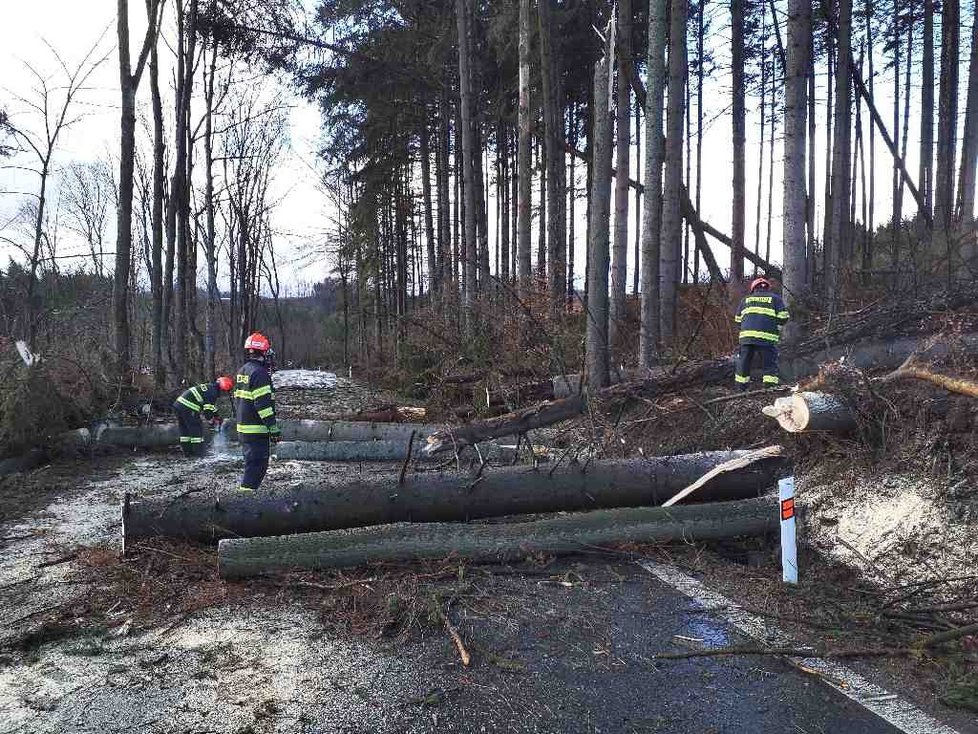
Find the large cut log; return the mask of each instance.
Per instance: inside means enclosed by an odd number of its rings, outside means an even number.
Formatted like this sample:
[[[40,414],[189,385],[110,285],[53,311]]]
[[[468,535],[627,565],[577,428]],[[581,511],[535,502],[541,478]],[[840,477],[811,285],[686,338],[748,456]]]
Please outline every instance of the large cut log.
[[[764,414],[777,420],[782,429],[790,433],[797,433],[818,431],[835,432],[846,432],[856,428],[856,418],[848,406],[836,396],[821,392],[801,392],[776,399],[773,405],[762,408]]]
[[[416,440],[421,440],[437,430],[437,426],[407,423],[378,423],[355,421],[286,420],[281,422],[283,441],[323,442],[328,441],[378,441],[401,442],[406,446],[413,432]]]
[[[381,462],[402,461],[412,458],[422,462],[432,458],[419,450],[420,441],[415,440],[413,447],[409,448],[409,442],[378,441],[280,442],[275,451],[278,460],[289,460],[349,462]],[[511,444],[492,442],[478,445],[478,455],[470,447],[466,447],[468,456],[489,461],[512,461],[517,458],[516,444],[514,438]],[[541,458],[546,458],[550,455],[545,451]]]
[[[664,508],[635,508],[592,511],[524,522],[481,524],[449,523],[403,524],[262,538],[227,539],[219,542],[219,569],[222,577],[232,579],[287,570],[319,570],[360,566],[369,563],[447,558],[462,558],[480,562],[516,560],[535,553],[572,554],[586,548],[624,542],[692,541],[772,533],[778,523],[776,501],[768,497],[740,501]]]
[[[278,459],[286,460],[333,461],[339,462],[374,461],[402,461],[408,458],[409,447],[408,442],[382,441],[330,441],[320,442],[298,441],[284,441],[277,445],[275,452]]]
[[[96,433],[96,441],[100,444],[110,446],[117,446],[129,448],[161,448],[179,445],[179,427],[175,424],[160,424],[144,426],[105,426]]]
[[[484,470],[475,477],[460,473],[436,472],[385,477],[360,475],[352,479],[344,476],[252,493],[227,492],[216,502],[212,493],[183,493],[173,498],[131,499],[123,503],[123,534],[124,548],[141,539],[158,535],[211,543],[223,537],[249,537],[278,535],[392,523],[452,521],[522,514],[660,504],[721,463],[745,452],[704,452],[690,455],[617,461],[593,461],[586,465],[570,464],[547,470],[518,466]],[[716,478],[696,492],[696,501],[711,502],[754,497],[774,485],[786,466],[782,459],[771,459]]]
[[[805,349],[786,349],[782,351],[781,372],[786,379],[797,379],[817,373],[823,364],[843,360],[845,365],[862,370],[895,369],[920,349],[925,336],[912,336],[874,341],[865,341],[814,348],[812,343],[806,344]],[[978,351],[978,334],[961,334],[948,341],[931,344],[926,349],[927,356],[941,359],[957,349],[971,353]]]
[[[283,441],[325,442],[330,441],[379,441],[402,442],[406,445],[413,431],[416,441],[420,441],[438,429],[434,426],[421,424],[399,423],[383,423],[359,421],[280,420]],[[96,434],[96,441],[101,444],[138,448],[160,448],[179,445],[179,430],[176,424],[158,424],[146,426],[105,426]],[[226,421],[224,429],[229,438],[237,438],[233,421]]]
[[[428,413],[424,407],[385,405],[341,416],[337,416],[335,420],[362,422],[393,423],[412,422],[423,421]]]

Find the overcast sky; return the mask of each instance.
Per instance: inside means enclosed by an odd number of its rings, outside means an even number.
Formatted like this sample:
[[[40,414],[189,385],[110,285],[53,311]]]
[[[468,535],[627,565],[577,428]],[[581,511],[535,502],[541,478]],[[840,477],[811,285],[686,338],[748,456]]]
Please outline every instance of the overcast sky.
[[[58,65],[44,41],[60,52],[70,68],[77,64],[102,35],[97,55],[108,58],[93,76],[84,97],[83,117],[63,138],[56,153],[55,169],[63,169],[68,163],[116,155],[118,135],[118,73],[115,52],[115,3],[107,0],[34,0],[27,2],[5,3],[4,22],[0,26],[0,100],[21,123],[29,121],[15,96],[29,96],[32,80],[23,65],[26,61],[43,73],[55,73]],[[291,283],[311,282],[326,276],[335,264],[318,255],[323,233],[329,225],[329,204],[317,188],[316,157],[320,114],[317,107],[287,92],[292,103],[289,153],[275,171],[275,195],[281,202],[273,218],[277,232],[276,249],[282,278]],[[704,84],[704,117],[706,121],[702,216],[725,233],[730,231],[731,159],[728,75],[721,73]],[[757,99],[748,98],[747,244],[754,247],[757,175]],[[781,261],[781,151],[779,123],[774,154],[775,187],[773,201],[772,260]],[[877,220],[890,210],[889,181],[890,164],[881,141],[877,141]],[[718,69],[728,65],[726,10],[717,6],[714,55]],[[8,169],[0,171],[0,190],[35,190],[34,178]],[[584,199],[578,202],[576,273],[584,274]],[[892,106],[889,75],[877,79],[878,106],[885,111]],[[0,196],[0,226],[14,212],[22,199],[10,194]],[[145,24],[142,3],[135,2],[131,10],[134,40],[139,38]],[[916,172],[916,125],[912,122],[908,160],[909,171]],[[718,245],[715,251],[723,268],[729,261],[727,250]],[[820,146],[824,145],[824,109],[818,115]],[[490,243],[495,243],[494,217],[490,215]],[[139,97],[146,106],[147,85],[144,80]],[[818,99],[824,100],[824,79],[819,79]],[[819,154],[818,182],[821,187],[823,155]],[[635,240],[634,211],[630,216],[631,240]],[[763,198],[762,222],[766,222],[767,193]],[[632,167],[632,178],[640,176],[636,160]],[[904,211],[913,210],[908,196]],[[490,212],[495,212],[495,201],[489,201]],[[171,55],[163,50],[163,64]],[[765,226],[761,226],[761,240],[765,239]],[[633,267],[630,245],[629,270]],[[583,169],[577,167],[583,185]]]
[[[38,131],[39,116],[30,114],[17,97],[30,98],[34,79],[25,66],[25,61],[43,74],[60,80],[58,62],[46,43],[57,50],[69,68],[74,69],[101,38],[95,58],[108,57],[92,76],[75,110],[82,118],[66,132],[57,149],[54,169],[64,169],[69,163],[118,156],[118,62],[116,54],[116,3],[105,0],[33,0],[29,2],[5,3],[0,31],[0,104],[8,108],[16,122]],[[315,168],[320,114],[315,106],[296,96],[274,79],[268,83],[281,88],[293,106],[290,112],[290,145],[284,159],[275,172],[274,198],[281,201],[274,215],[274,227],[279,233],[275,243],[282,278],[290,282],[313,282],[326,276],[333,265],[320,257],[310,257],[322,240],[321,234],[328,225],[326,200],[317,188]],[[36,191],[36,176],[8,168],[0,172],[0,191]],[[131,6],[133,56],[138,53],[138,43],[146,23],[142,2],[133,2]],[[23,197],[6,194],[0,196],[0,225],[18,209]],[[140,104],[148,113],[148,81],[145,75],[140,88]],[[59,255],[80,251],[77,242],[60,247]],[[160,65],[167,64],[171,55],[163,49]],[[30,158],[19,157],[11,163],[25,164]],[[164,71],[160,76],[165,86],[170,75]]]

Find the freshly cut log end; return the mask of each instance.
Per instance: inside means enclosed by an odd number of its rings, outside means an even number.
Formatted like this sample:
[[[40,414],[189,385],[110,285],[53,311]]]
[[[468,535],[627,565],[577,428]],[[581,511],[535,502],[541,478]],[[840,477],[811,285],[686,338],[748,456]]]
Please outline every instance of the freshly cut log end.
[[[666,508],[643,508],[600,510],[526,522],[482,524],[449,523],[401,524],[264,538],[223,539],[219,544],[219,567],[222,578],[233,579],[288,570],[320,570],[351,567],[380,562],[413,561],[451,557],[483,562],[513,561],[534,553],[561,555],[576,553],[584,548],[626,542],[691,541],[766,534],[775,530],[778,524],[777,501],[770,496],[750,500]]]
[[[849,408],[841,399],[828,393],[816,392],[800,392],[775,400],[774,404],[761,409],[764,414],[777,420],[782,429],[790,433],[799,433],[816,431],[845,432],[854,429],[856,425],[855,417]]]

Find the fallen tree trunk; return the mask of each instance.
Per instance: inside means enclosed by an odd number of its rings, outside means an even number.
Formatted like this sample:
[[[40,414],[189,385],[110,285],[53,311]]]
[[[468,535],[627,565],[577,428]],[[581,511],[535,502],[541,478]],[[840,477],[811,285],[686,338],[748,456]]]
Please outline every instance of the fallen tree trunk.
[[[276,457],[281,460],[321,461],[344,462],[382,462],[403,461],[413,457],[419,461],[429,461],[433,459],[419,451],[409,449],[409,442],[404,443],[388,441],[340,441],[318,442],[292,441],[279,443],[275,450]],[[518,458],[515,437],[509,446],[497,441],[478,444],[479,457],[486,461],[497,461],[512,462]],[[477,454],[467,445],[464,449],[469,457],[475,458]],[[549,459],[549,453],[545,451],[538,458]],[[416,438],[415,447],[419,443]]]
[[[524,434],[531,430],[556,423],[579,415],[586,407],[586,400],[582,394],[560,400],[542,403],[523,410],[493,418],[452,427],[433,432],[428,436],[424,450],[426,454],[431,455],[484,441],[508,434]]]
[[[745,452],[707,452],[690,455],[566,465],[547,470],[516,466],[489,470],[475,476],[448,472],[405,475],[401,482],[395,477],[359,476],[352,480],[324,481],[253,493],[228,492],[216,502],[212,493],[186,493],[171,497],[126,500],[123,505],[123,546],[151,536],[164,536],[211,543],[221,538],[267,536],[402,522],[453,521],[510,515],[660,504],[719,464]],[[711,502],[755,497],[775,484],[785,469],[786,461],[774,458],[716,478],[696,493],[696,501]]]
[[[332,441],[320,442],[298,441],[285,441],[278,444],[274,452],[279,460],[333,461],[337,462],[376,461],[402,461],[408,458],[409,442],[381,441]]]
[[[847,366],[862,370],[887,369],[897,368],[919,349],[926,336],[919,335],[876,341],[842,344],[803,352],[796,349],[782,349],[781,372],[786,379],[796,379],[817,373],[822,364],[844,359]],[[947,356],[952,350],[961,350],[971,353],[978,351],[978,334],[964,334],[953,337],[953,344],[938,343],[928,346],[925,353],[936,358]]]
[[[417,442],[437,430],[436,426],[407,423],[387,423],[360,421],[343,421],[285,420],[280,422],[282,441],[326,442],[330,441],[351,442],[386,441],[407,443],[413,431]],[[161,448],[179,445],[179,430],[177,424],[159,424],[146,426],[106,426],[96,434],[96,441],[101,444],[138,448]],[[237,438],[233,421],[226,421],[224,429],[229,438]]]
[[[161,448],[179,445],[179,427],[175,424],[159,424],[144,426],[106,426],[96,433],[96,440],[98,444],[131,448]]]
[[[287,420],[281,422],[282,441],[322,442],[327,441],[382,441],[407,443],[414,432],[416,440],[423,439],[438,429],[434,426],[408,423],[379,423],[348,421]]]
[[[336,418],[338,420],[358,422],[391,423],[417,422],[425,419],[427,414],[426,408],[421,407],[386,405]]]
[[[790,433],[797,433],[818,431],[837,432],[846,432],[856,428],[856,418],[848,406],[839,398],[830,394],[819,392],[801,392],[776,399],[773,405],[762,408],[764,414],[777,420],[782,429]]]
[[[359,566],[376,562],[410,561],[451,557],[483,562],[517,560],[536,553],[560,555],[578,552],[586,548],[624,542],[690,541],[765,534],[773,531],[778,525],[776,502],[768,497],[740,501],[666,508],[639,508],[600,510],[526,522],[483,524],[442,523],[404,524],[263,538],[226,539],[219,542],[219,569],[222,577],[232,579],[285,570],[318,570]]]

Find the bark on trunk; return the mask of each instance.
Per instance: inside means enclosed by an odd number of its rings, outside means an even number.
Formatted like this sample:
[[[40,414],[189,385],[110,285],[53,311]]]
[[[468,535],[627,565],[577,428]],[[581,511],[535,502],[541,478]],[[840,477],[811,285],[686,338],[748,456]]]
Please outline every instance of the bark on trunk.
[[[519,79],[518,122],[519,128],[517,162],[518,169],[517,226],[517,278],[521,293],[526,295],[531,288],[531,136],[532,122],[530,108],[530,0],[520,0],[519,11]]]
[[[664,82],[666,75],[666,36],[668,20],[668,0],[651,0],[649,8],[648,55],[649,85],[646,97],[646,148],[642,234],[642,282],[639,368],[650,369],[656,360],[660,334],[660,282],[659,277],[661,250],[662,195],[662,169],[664,156],[663,111]]]
[[[464,275],[463,302],[467,328],[473,328],[477,270],[477,238],[476,225],[478,213],[477,209],[474,158],[477,154],[474,138],[471,77],[471,65],[468,0],[456,0],[455,5],[457,23],[459,70],[461,146],[461,166],[464,201],[464,224],[465,238],[463,259]]]
[[[608,330],[609,308],[608,290],[609,268],[609,242],[612,153],[611,120],[611,84],[610,75],[614,50],[610,37],[604,56],[596,61],[594,72],[594,139],[590,198],[589,203],[587,326],[586,335],[586,354],[588,382],[591,389],[596,390],[607,385],[609,377],[609,347]]]
[[[543,95],[546,160],[547,214],[547,274],[549,295],[554,313],[563,311],[565,301],[566,241],[566,229],[564,152],[564,131],[563,98],[558,56],[553,51],[553,33],[550,0],[538,0],[541,70]]]
[[[677,540],[689,541],[768,534],[776,529],[778,520],[772,499],[761,498],[712,505],[604,510],[527,522],[480,525],[458,524],[410,524],[269,538],[224,539],[219,545],[219,566],[222,577],[232,579],[285,570],[317,570],[358,566],[370,563],[455,557],[477,562],[498,562],[516,560],[535,554],[564,555],[579,552],[584,548],[624,542],[643,543]]]
[[[661,291],[660,332],[663,344],[672,344],[675,334],[678,299],[678,287],[681,276],[682,223],[680,193],[683,175],[683,139],[684,95],[687,73],[687,0],[671,0],[671,12],[665,162],[662,215],[660,275]]]
[[[976,167],[978,167],[978,13],[972,20],[972,32],[967,99],[966,105],[958,202],[958,220],[964,232],[964,240],[961,247],[961,267],[958,274],[964,278],[973,273],[978,252],[972,225],[974,217],[976,186]]]
[[[791,0],[788,8],[787,29],[788,45],[786,49],[784,159],[783,186],[783,244],[784,254],[783,287],[789,306],[803,297],[807,289],[807,251],[806,228],[807,215],[806,168],[806,120],[808,81],[808,65],[811,54],[812,34],[812,13],[810,0]]]
[[[856,428],[856,419],[846,404],[836,396],[819,392],[802,392],[776,399],[774,404],[763,409],[764,414],[777,420],[782,429],[790,433],[796,433],[820,431],[831,432],[846,432]]]
[[[943,4],[940,87],[938,122],[937,166],[935,184],[935,223],[943,230],[946,239],[951,226],[953,214],[954,175],[955,167],[958,93],[960,16],[959,0],[945,0]]]
[[[933,173],[934,139],[933,135],[934,91],[934,0],[924,0],[923,44],[922,55],[920,125],[921,137],[920,143],[919,184],[928,217],[932,214],[933,198]]]
[[[851,194],[849,172],[851,153],[851,39],[851,0],[837,0],[838,15],[837,40],[837,64],[835,82],[834,136],[832,149],[831,212],[829,239],[826,243],[825,265],[826,296],[830,311],[834,312],[838,305],[842,258],[847,251],[850,233],[849,212]]]
[[[617,40],[615,52],[618,62],[617,75],[616,150],[615,209],[611,264],[611,289],[609,323],[609,346],[616,354],[623,346],[620,336],[626,316],[626,299],[629,201],[631,97],[631,50],[632,16],[631,0],[619,0]]]
[[[205,110],[205,131],[204,135],[205,149],[205,194],[206,228],[205,256],[207,271],[207,297],[205,313],[205,364],[208,377],[213,377],[216,373],[217,332],[219,324],[218,313],[220,309],[220,293],[217,282],[217,250],[215,212],[216,208],[214,186],[213,163],[213,143],[214,139],[213,124],[217,54],[216,45],[212,50],[208,73],[206,77]]]
[[[409,457],[409,440],[404,442],[387,440],[365,441],[344,441],[334,440],[326,442],[300,441],[282,441],[275,449],[275,455],[282,460],[303,460],[345,462],[358,461],[402,461]],[[424,458],[420,451],[418,458]]]
[[[151,269],[152,325],[151,338],[152,368],[154,384],[158,390],[165,385],[165,371],[163,359],[164,327],[163,309],[163,231],[165,174],[163,113],[159,79],[159,63],[157,47],[153,42],[149,60],[150,84],[153,118],[153,191]],[[147,10],[151,9],[153,0],[147,0]]]
[[[731,14],[732,62],[732,134],[733,156],[733,201],[731,238],[732,244],[730,277],[733,288],[733,295],[738,298],[744,275],[743,266],[743,253],[745,248],[746,198],[746,167],[745,152],[746,138],[745,77],[744,55],[745,49],[744,26],[744,0],[732,0],[730,6]]]
[[[200,493],[141,499],[131,498],[123,508],[123,538],[126,548],[138,540],[158,535],[211,543],[224,537],[262,537],[403,522],[441,522],[537,513],[624,507],[645,507],[662,503],[718,465],[745,452],[710,452],[659,458],[591,462],[587,465],[570,465],[544,471],[529,467],[507,467],[487,470],[478,477],[455,473],[408,474],[400,481],[396,475],[381,478],[365,476],[352,481],[303,483],[286,489],[222,495]],[[716,477],[696,493],[695,501],[712,502],[756,497],[774,485],[787,467],[783,459],[771,459]]]
[[[118,0],[117,13],[117,27],[120,70],[121,111],[120,123],[121,139],[118,190],[116,253],[112,297],[114,347],[118,373],[126,379],[130,370],[130,331],[128,313],[132,239],[132,220],[136,117],[135,112],[136,85],[131,72],[128,8],[128,0]]]
[[[96,433],[96,443],[103,445],[130,448],[142,448],[149,449],[175,446],[179,444],[179,430],[176,424],[168,424],[143,427],[107,427]]]
[[[432,185],[431,176],[430,126],[429,120],[425,119],[422,124],[420,153],[421,159],[421,170],[424,213],[425,239],[425,250],[428,263],[428,291],[433,292],[439,290],[437,257],[435,252],[436,242],[434,227],[434,216],[431,189]],[[425,110],[427,114],[428,107],[426,105]]]

